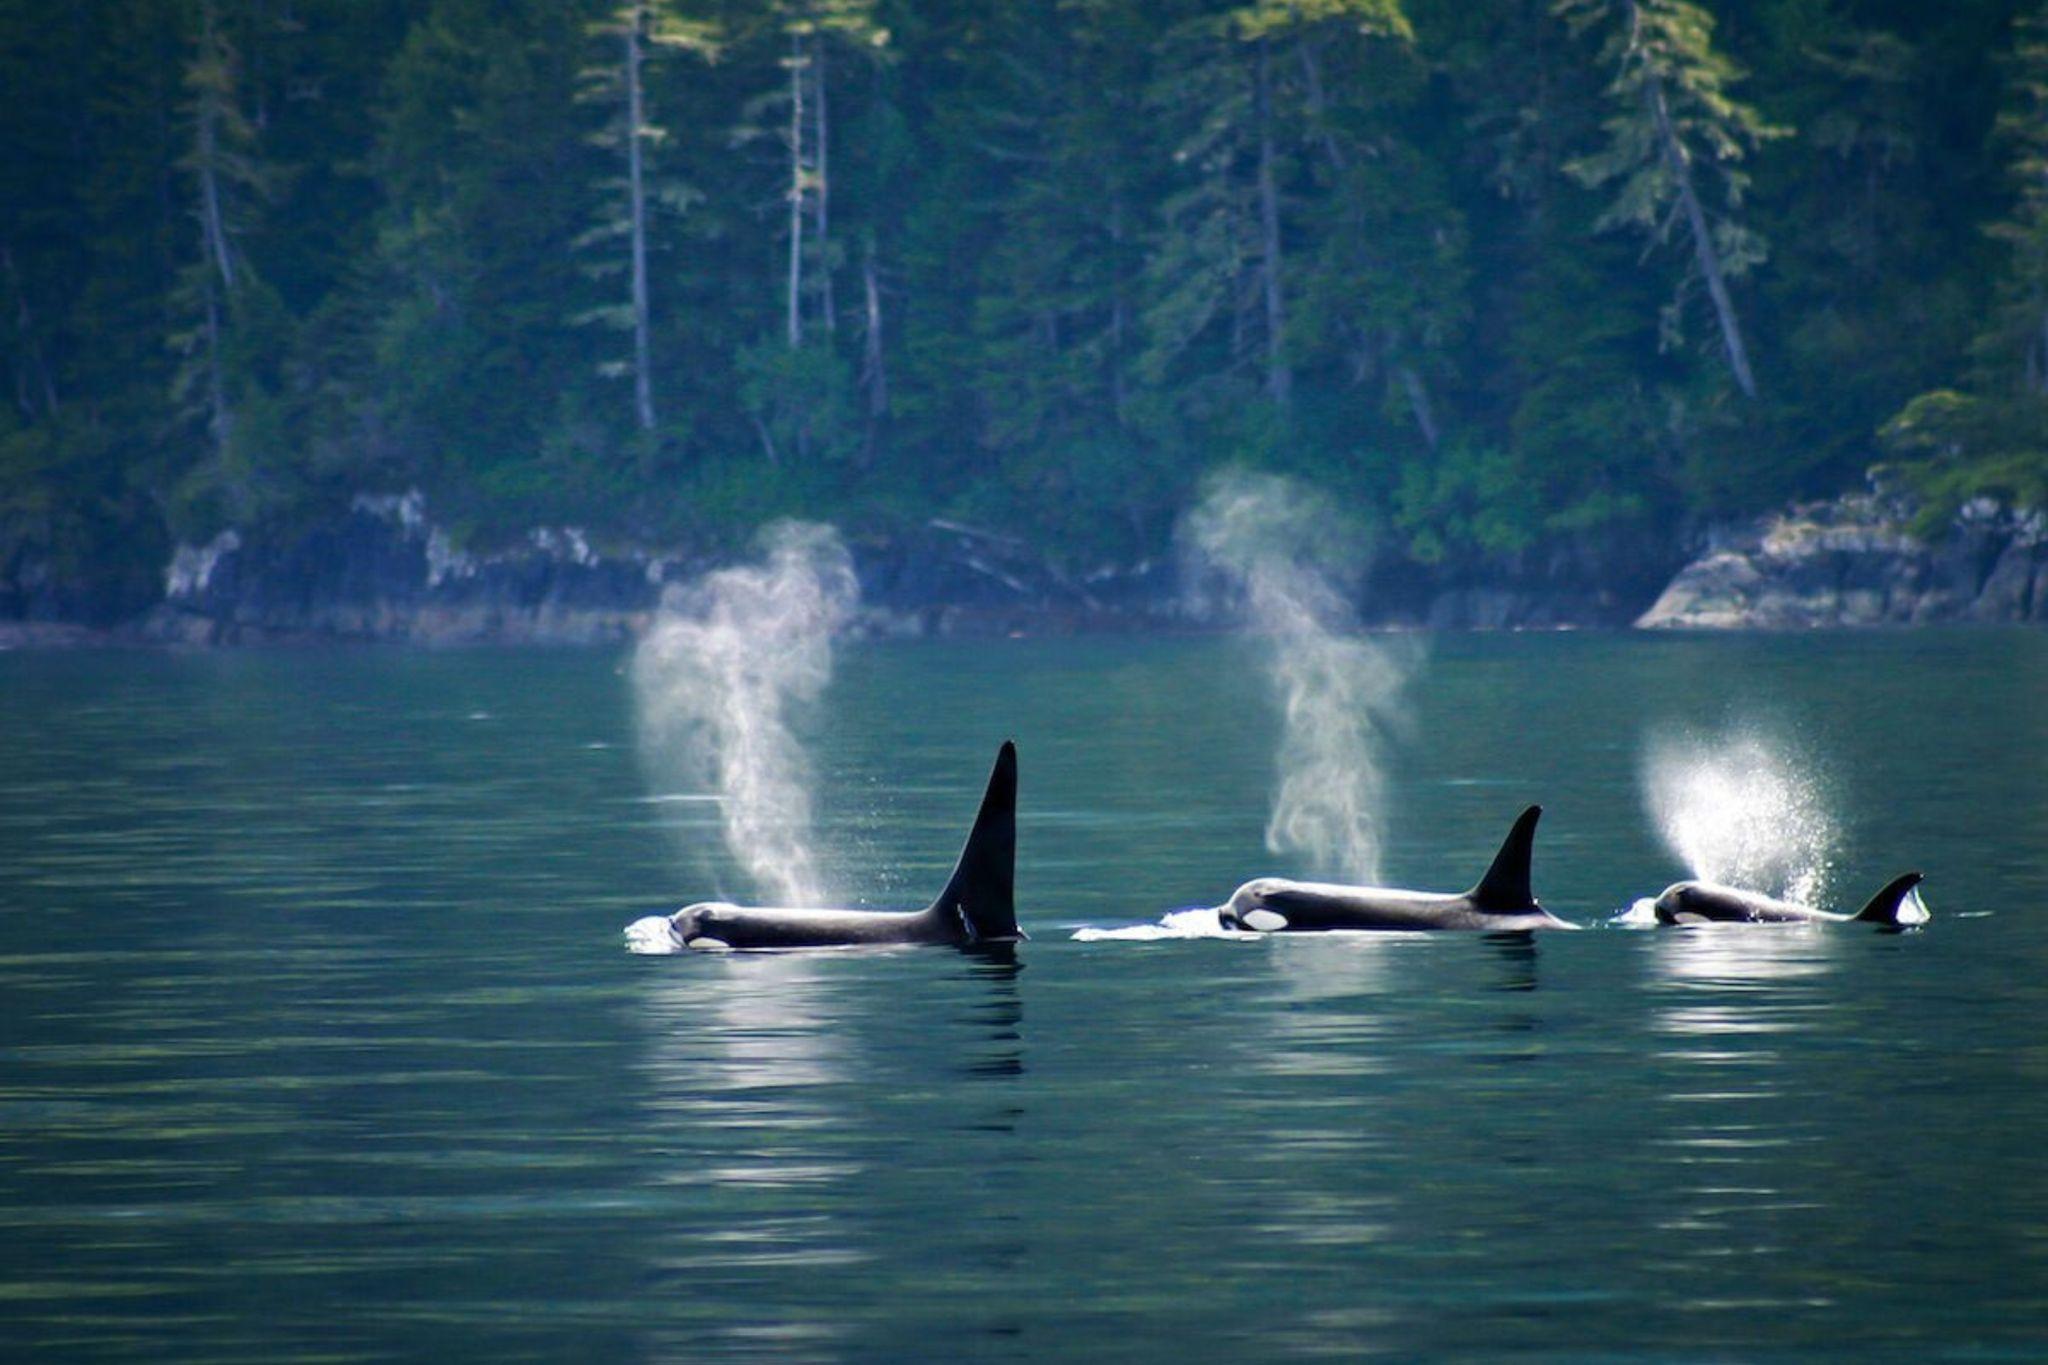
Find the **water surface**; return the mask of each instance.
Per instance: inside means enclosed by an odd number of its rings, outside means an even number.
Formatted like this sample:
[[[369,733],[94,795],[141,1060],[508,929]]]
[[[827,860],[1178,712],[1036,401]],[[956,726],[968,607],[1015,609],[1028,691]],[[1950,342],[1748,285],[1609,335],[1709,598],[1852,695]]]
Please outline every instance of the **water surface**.
[[[850,901],[913,906],[944,878],[998,740],[1015,736],[1023,758],[1019,909],[1034,938],[1010,959],[934,951],[637,958],[622,951],[620,926],[688,899],[750,891],[716,843],[716,806],[639,768],[621,659],[600,653],[327,651],[0,657],[0,1344],[14,1358],[376,1359],[396,1356],[819,1359],[1508,1355],[1564,1360],[2023,1359],[2048,1353],[2048,946],[2048,636],[1994,632],[1797,637],[1532,636],[1438,640],[1413,688],[1410,728],[1391,753],[1386,870],[1397,882],[1451,887],[1474,879],[1521,803],[1545,803],[1536,885],[1562,916],[1593,925],[1680,875],[1641,811],[1636,762],[1647,731],[1764,717],[1820,761],[1841,837],[1835,888],[1848,902],[1907,865],[1925,867],[1934,922],[1918,934],[1790,929],[1251,942],[1075,943],[1069,933],[1219,900],[1248,874],[1297,871],[1261,848],[1276,726],[1244,647],[1220,640],[928,643],[858,647],[810,719],[827,875]]]

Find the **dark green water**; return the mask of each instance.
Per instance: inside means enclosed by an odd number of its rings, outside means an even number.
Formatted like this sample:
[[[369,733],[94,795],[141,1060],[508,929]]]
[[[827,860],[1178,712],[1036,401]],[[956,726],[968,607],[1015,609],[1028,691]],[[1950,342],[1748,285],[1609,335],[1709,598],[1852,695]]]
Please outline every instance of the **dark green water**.
[[[1010,964],[949,951],[634,958],[620,947],[626,922],[740,884],[718,856],[707,803],[647,800],[618,659],[588,653],[331,653],[0,656],[0,1353],[9,1358],[957,1359],[1517,1356],[1566,1360],[2043,1359],[2048,1336],[2048,634],[1986,633],[1763,638],[1518,637],[1439,640],[1413,689],[1412,727],[1390,755],[1388,876],[1428,887],[1470,881],[1520,803],[1545,802],[1537,888],[1564,917],[1591,924],[1681,875],[1641,812],[1636,757],[1647,729],[1764,715],[1824,765],[1845,898],[1922,865],[1935,921],[1924,931],[1599,931],[1516,942],[1473,937],[1078,944],[1068,934],[1218,900],[1248,874],[1297,871],[1261,848],[1276,723],[1240,648],[1214,639],[899,645],[854,650],[811,726],[833,880],[879,904],[914,904],[944,876],[997,739],[1014,734],[1024,757],[1019,903],[1033,938]]]

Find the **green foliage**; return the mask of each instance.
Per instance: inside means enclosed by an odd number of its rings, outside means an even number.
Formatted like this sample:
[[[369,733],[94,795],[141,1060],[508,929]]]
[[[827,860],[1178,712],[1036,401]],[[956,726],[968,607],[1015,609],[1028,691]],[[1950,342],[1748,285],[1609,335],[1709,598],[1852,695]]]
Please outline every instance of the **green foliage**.
[[[595,214],[572,245],[588,253],[582,268],[591,279],[611,282],[611,301],[579,309],[567,319],[574,326],[594,326],[631,335],[623,355],[603,357],[595,368],[606,379],[633,377],[636,419],[644,431],[656,426],[653,397],[652,308],[647,257],[651,247],[659,250],[661,220],[679,218],[705,196],[694,186],[657,168],[655,155],[669,134],[654,118],[648,61],[665,51],[689,51],[708,58],[716,54],[716,27],[681,15],[669,0],[629,0],[589,27],[590,36],[604,50],[601,58],[582,70],[579,99],[604,111],[599,126],[588,139],[612,157],[607,173],[592,181],[598,196]]]
[[[0,417],[0,587],[11,587],[38,576],[68,599],[60,604],[90,619],[111,620],[144,607],[160,587],[167,546],[160,524],[150,519],[149,502],[135,475],[148,465],[147,453],[119,442],[106,427],[65,420],[19,424]]]
[[[1925,499],[1924,523],[1943,517],[1968,500],[1982,495],[2030,507],[2048,507],[2048,6],[2038,5],[2015,19],[1994,143],[2003,152],[2005,177],[2012,196],[2005,212],[1985,226],[1987,235],[2004,248],[2005,257],[1986,322],[1971,343],[1972,364],[1966,390],[1934,389],[1911,400],[1879,432],[1886,450],[1902,460],[1896,472]]]
[[[2030,395],[2000,402],[1945,389],[1918,396],[1880,430],[1881,443],[1901,462],[1883,468],[1913,490],[1922,501],[1918,529],[1930,532],[1946,522],[1964,504],[1980,496],[2023,507],[2048,508],[2048,398]]]
[[[1675,348],[1683,339],[1685,313],[1702,286],[1710,294],[1737,383],[1753,397],[1754,387],[1733,306],[1724,296],[1725,281],[1738,279],[1769,258],[1766,240],[1735,217],[1750,178],[1739,164],[1768,140],[1786,136],[1790,130],[1767,123],[1754,108],[1727,93],[1741,71],[1713,42],[1714,16],[1693,0],[1556,0],[1556,11],[1575,33],[1601,33],[1600,61],[1612,70],[1605,145],[1568,163],[1565,170],[1589,189],[1611,189],[1613,197],[1595,224],[1596,231],[1625,228],[1640,232],[1661,248],[1682,234],[1690,247],[1675,292],[1659,314],[1659,345]],[[1718,178],[1720,209],[1712,212],[1702,177],[1711,172]]]
[[[741,402],[760,435],[763,453],[770,465],[814,466],[848,462],[858,454],[861,432],[856,418],[851,370],[846,361],[827,346],[813,345],[791,349],[777,340],[744,347],[736,360]]]
[[[2016,20],[2006,100],[1997,120],[1996,133],[2007,152],[2006,172],[2015,196],[2009,212],[1987,226],[1987,232],[2011,251],[1993,323],[1978,339],[1975,350],[1994,375],[2008,376],[2025,394],[2048,397],[2048,4]]]
[[[1339,28],[1362,34],[1381,34],[1412,39],[1414,31],[1398,0],[1259,0],[1231,11],[1229,17],[1240,37],[1248,41],[1297,35],[1307,29],[1322,27]]]
[[[0,363],[0,563],[52,562],[132,591],[157,573],[167,538],[323,515],[358,492],[423,487],[436,513],[487,540],[570,520],[602,535],[739,543],[758,519],[794,511],[873,528],[950,516],[1027,536],[1078,561],[1158,552],[1206,472],[1228,462],[1303,475],[1425,562],[1496,558],[1853,486],[1879,448],[1938,517],[1978,494],[2041,502],[2048,455],[2048,12],[2033,0],[1103,0],[293,0],[84,0],[67,10],[0,0]]]
[[[1593,189],[1615,184],[1617,193],[1596,227],[1630,226],[1655,234],[1668,233],[1680,164],[1696,164],[1718,171],[1727,205],[1738,207],[1749,177],[1738,165],[1764,141],[1790,132],[1766,123],[1753,107],[1733,99],[1727,90],[1741,72],[1713,43],[1714,18],[1704,6],[1687,0],[1556,0],[1556,12],[1575,33],[1603,31],[1599,59],[1614,72],[1608,91],[1614,109],[1604,124],[1608,144],[1571,162],[1567,171]],[[1664,121],[1677,139],[1680,156],[1667,155]]]
[[[1412,462],[1404,470],[1397,496],[1397,524],[1410,535],[1411,554],[1423,563],[1440,563],[1458,553],[1508,554],[1526,549],[1536,540],[1539,529],[1534,519],[1539,491],[1512,452],[1457,443],[1444,451],[1441,460]]]

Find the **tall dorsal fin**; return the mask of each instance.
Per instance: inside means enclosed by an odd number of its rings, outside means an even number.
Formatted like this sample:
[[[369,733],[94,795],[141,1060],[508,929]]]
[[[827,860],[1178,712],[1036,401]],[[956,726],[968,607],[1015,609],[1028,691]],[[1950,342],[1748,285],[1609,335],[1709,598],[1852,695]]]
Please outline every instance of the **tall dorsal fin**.
[[[1024,938],[1015,918],[1014,882],[1017,761],[1014,743],[1007,741],[1001,746],[976,818],[950,879],[930,908],[944,916],[958,916],[974,941],[990,942],[1013,941]]]
[[[1487,912],[1521,912],[1538,908],[1531,887],[1531,867],[1535,829],[1542,812],[1541,806],[1531,805],[1518,817],[1484,876],[1467,897],[1475,908]]]
[[[1908,896],[1923,879],[1923,874],[1917,871],[1904,874],[1894,879],[1878,892],[1853,919],[1858,921],[1897,925],[1903,922],[1899,916]]]

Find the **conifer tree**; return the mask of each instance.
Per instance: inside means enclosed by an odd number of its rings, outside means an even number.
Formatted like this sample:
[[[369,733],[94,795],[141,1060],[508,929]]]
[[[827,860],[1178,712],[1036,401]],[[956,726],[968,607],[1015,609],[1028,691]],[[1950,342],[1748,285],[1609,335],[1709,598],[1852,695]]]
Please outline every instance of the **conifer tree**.
[[[1576,33],[1600,32],[1599,60],[1612,70],[1605,146],[1568,164],[1569,173],[1592,189],[1618,184],[1616,196],[1597,224],[1600,231],[1623,226],[1641,231],[1659,246],[1681,231],[1690,243],[1693,266],[1664,314],[1663,335],[1668,344],[1678,337],[1685,298],[1695,280],[1705,284],[1731,373],[1745,396],[1756,398],[1757,384],[1728,282],[1767,259],[1767,242],[1734,218],[1749,178],[1737,165],[1764,142],[1787,131],[1766,123],[1754,107],[1732,98],[1727,89],[1741,73],[1713,44],[1713,17],[1693,0],[1557,0],[1556,11]],[[1721,211],[1713,215],[1702,179],[1719,179]]]
[[[241,55],[229,40],[217,0],[198,0],[191,56],[183,71],[188,147],[178,166],[187,178],[197,251],[180,273],[175,295],[190,322],[171,336],[172,349],[183,359],[173,379],[173,399],[201,418],[210,450],[201,486],[224,495],[229,513],[246,516],[253,493],[236,457],[236,409],[229,355],[230,338],[248,298],[258,287],[241,245],[256,203],[271,190],[273,176],[256,154],[256,130],[241,107]]]
[[[1404,35],[1410,30],[1395,0],[1260,0],[1252,4],[1183,21],[1164,36],[1154,88],[1156,116],[1182,131],[1172,156],[1187,171],[1182,187],[1162,204],[1168,225],[1149,269],[1156,288],[1148,319],[1151,336],[1145,363],[1156,379],[1188,348],[1222,330],[1221,352],[1202,368],[1213,379],[1247,367],[1257,368],[1265,398],[1279,411],[1290,407],[1295,369],[1289,347],[1288,210],[1285,202],[1292,154],[1324,111],[1316,47],[1325,34]]]
[[[783,45],[784,89],[766,97],[783,108],[782,138],[787,155],[787,267],[784,336],[790,350],[803,346],[807,322],[813,318],[826,334],[835,330],[837,318],[831,226],[832,180],[830,170],[832,128],[830,75],[835,48],[872,55],[884,51],[890,35],[875,17],[875,0],[771,0],[771,30]],[[807,263],[815,279],[806,285]]]
[[[83,267],[78,242],[82,220],[80,160],[64,135],[76,112],[49,96],[53,77],[77,57],[69,35],[39,8],[19,0],[0,5],[0,86],[12,94],[0,116],[0,141],[10,149],[0,160],[0,329],[8,370],[8,393],[18,420],[25,424],[47,423],[60,415],[65,405],[57,355],[58,330],[66,321],[63,297],[72,290]]]
[[[2010,201],[2006,211],[1987,225],[1986,232],[2009,252],[1997,284],[1989,324],[1973,339],[1970,371],[1962,389],[1935,389],[1917,396],[1880,430],[1886,449],[1908,460],[1907,473],[1927,501],[1922,520],[1932,525],[1967,498],[1987,494],[2024,505],[2048,506],[2048,4],[2037,4],[2014,19],[2004,91],[1993,134],[2004,155]]]
[[[779,49],[780,82],[748,104],[749,122],[774,113],[786,159],[783,186],[785,217],[782,343],[779,349],[759,342],[738,354],[742,400],[770,463],[779,463],[786,448],[801,458],[820,452],[838,457],[859,451],[853,371],[834,348],[838,315],[836,273],[841,261],[832,234],[833,75],[839,54],[860,54],[876,59],[886,54],[891,33],[876,18],[876,0],[767,0],[763,38]],[[759,136],[766,128],[745,125],[741,137]]]
[[[2000,287],[1995,323],[1977,343],[1977,351],[1996,370],[2003,370],[2022,394],[2048,399],[2048,5],[2042,5],[2016,19],[2006,99],[1997,118],[1996,133],[2007,150],[2007,172],[2013,195],[2011,210],[1988,227],[1989,234],[2009,248],[2010,256]]]
[[[948,516],[1017,529],[1061,553],[1156,551],[1196,475],[1225,458],[1284,463],[1380,510],[1419,560],[1571,548],[1597,557],[1628,527],[1839,491],[1867,465],[1872,414],[1905,408],[1883,435],[1939,509],[1980,493],[2048,503],[2048,19],[2037,0],[553,0],[0,0],[0,573],[29,553],[94,563],[113,544],[144,593],[160,580],[162,542],[222,517],[313,516],[354,491],[422,486],[446,516],[489,536],[570,517],[621,534],[712,538],[798,504],[860,524]],[[1803,136],[1766,159],[1764,107]],[[719,61],[698,62],[694,15],[718,22]],[[1673,350],[1682,323],[1703,355]]]
[[[631,331],[632,351],[629,362],[608,361],[599,368],[608,377],[631,372],[635,420],[641,431],[651,431],[656,424],[651,347],[651,312],[648,264],[651,207],[681,213],[701,195],[675,177],[657,177],[649,162],[667,134],[652,118],[644,68],[650,56],[665,51],[685,51],[708,57],[714,50],[711,26],[679,16],[671,0],[627,0],[591,26],[590,32],[611,50],[608,58],[585,69],[583,98],[609,107],[609,117],[593,141],[624,159],[625,176],[606,177],[598,186],[607,196],[597,224],[578,239],[578,247],[615,249],[623,240],[625,260],[607,259],[587,269],[599,277],[626,275],[627,302],[583,311],[574,321]]]
[[[1006,453],[1046,441],[1080,443],[1124,422],[1133,334],[1131,276],[1142,262],[1143,166],[1148,157],[1139,94],[1145,75],[1143,45],[1126,41],[1135,17],[1124,0],[1075,5],[1039,0],[1005,6],[991,35],[999,49],[976,68],[985,97],[963,109],[956,138],[981,152],[979,163],[991,181],[983,225],[994,245],[979,264],[971,326],[980,347],[969,362],[984,371],[993,396],[984,438]]]
[[[615,394],[592,391],[588,337],[566,323],[588,294],[574,242],[590,225],[588,110],[576,101],[588,37],[582,16],[552,0],[435,0],[398,51],[383,93],[378,144],[373,154],[382,198],[364,271],[369,281],[368,380],[374,425],[404,456],[414,479],[470,497],[479,485],[502,508],[583,507],[604,488],[591,471],[617,472],[602,443],[614,424],[591,416],[615,408]]]

